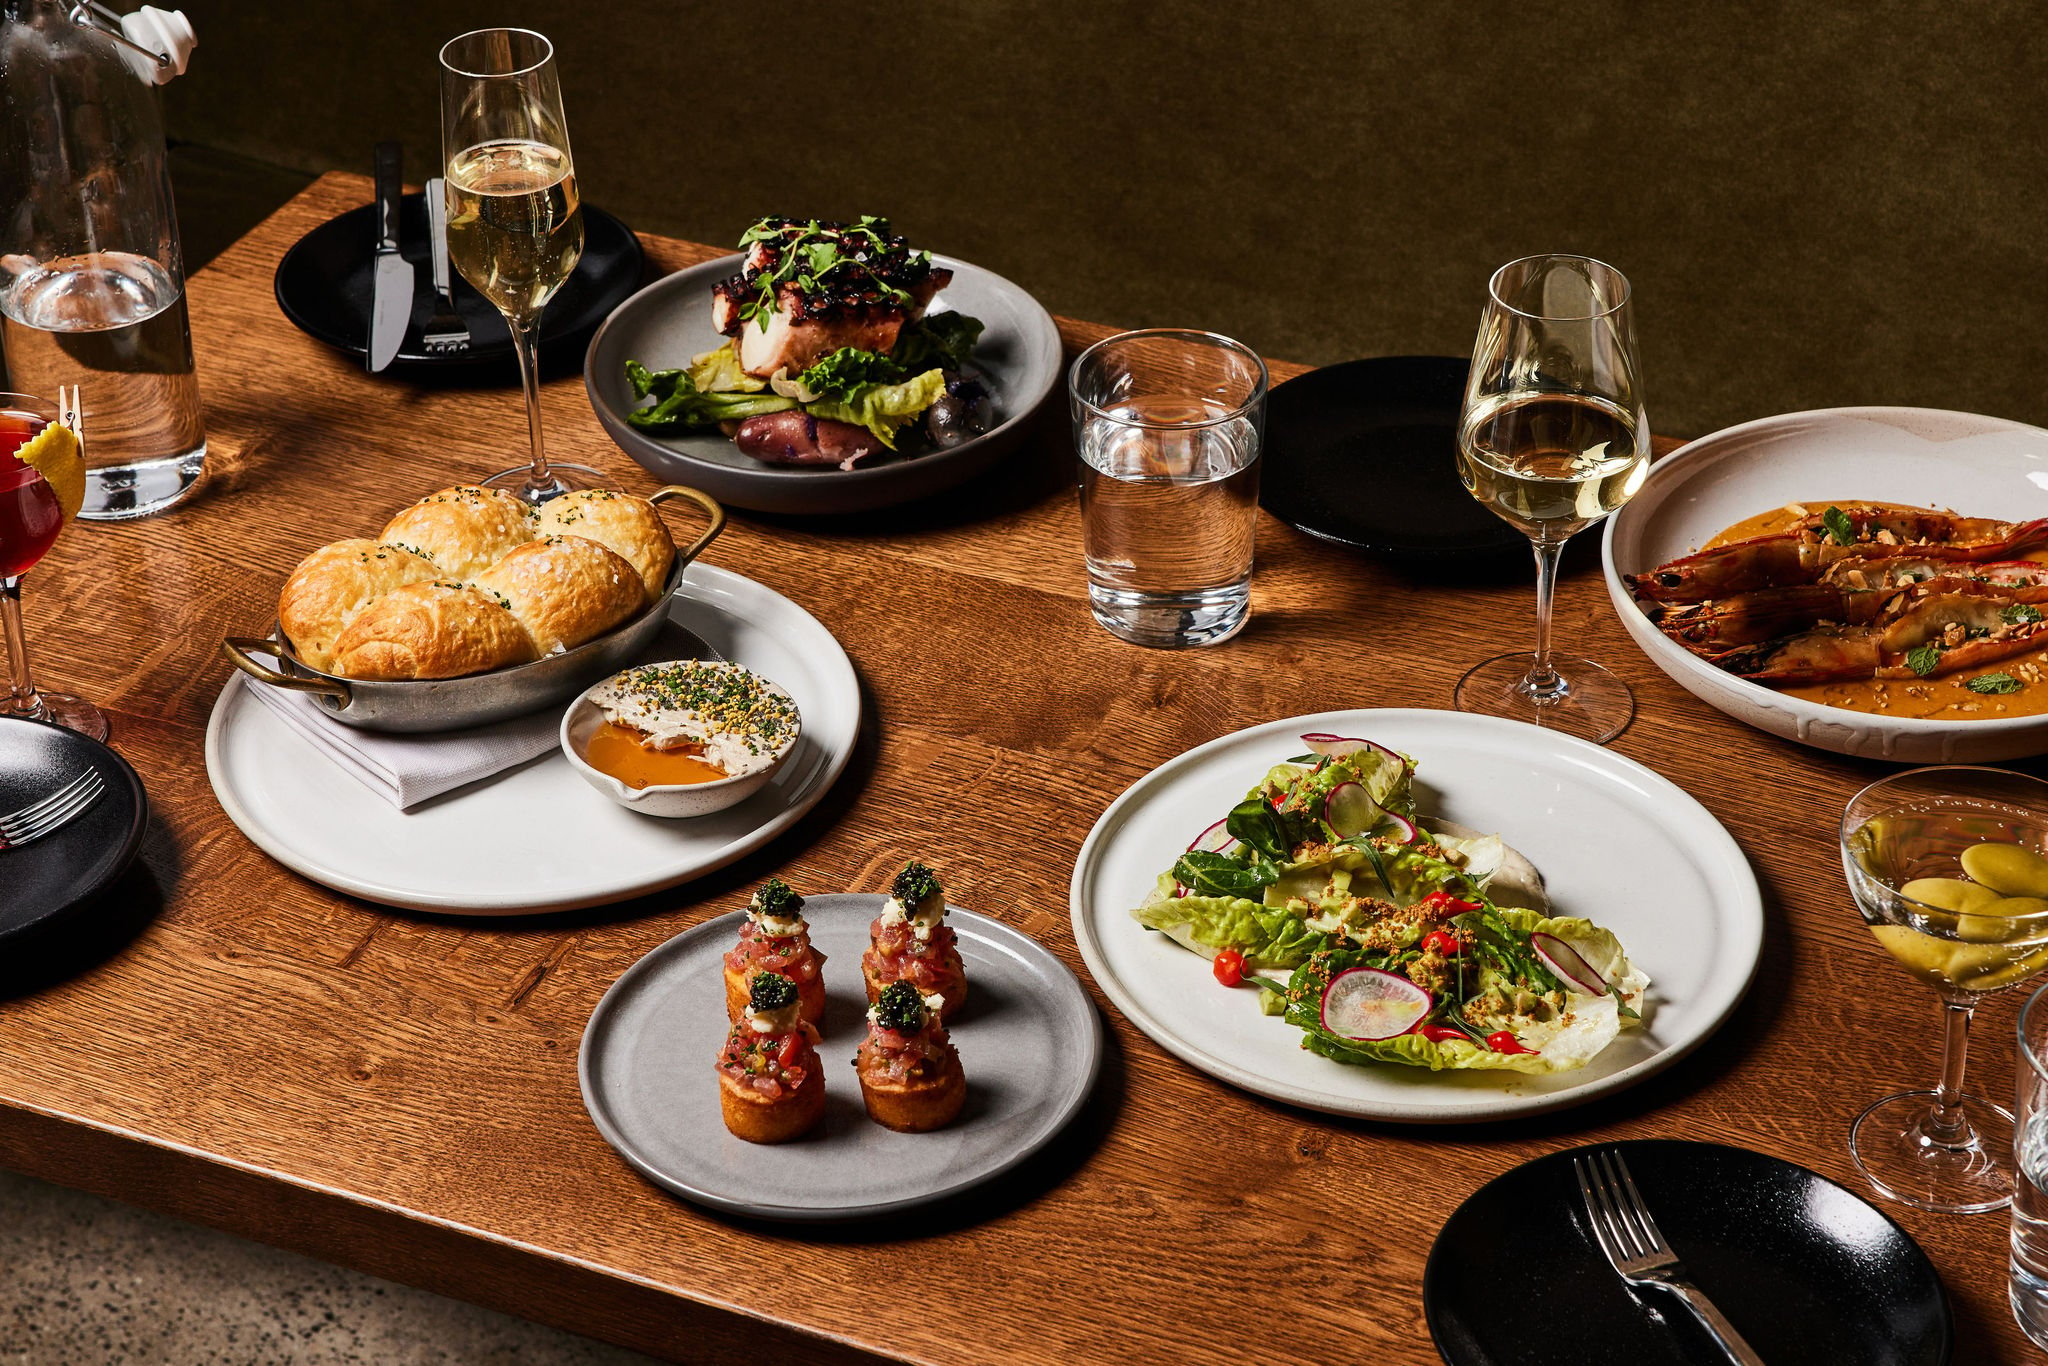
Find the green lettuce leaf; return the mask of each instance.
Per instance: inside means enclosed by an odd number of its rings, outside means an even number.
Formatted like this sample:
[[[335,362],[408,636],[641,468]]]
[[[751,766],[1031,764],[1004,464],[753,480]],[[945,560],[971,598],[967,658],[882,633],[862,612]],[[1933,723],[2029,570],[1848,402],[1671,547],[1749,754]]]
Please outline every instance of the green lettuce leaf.
[[[805,411],[819,418],[850,423],[870,430],[887,448],[895,449],[895,431],[932,405],[945,391],[945,378],[941,371],[934,369],[898,384],[876,384],[863,389],[853,402],[820,401],[804,405]]]
[[[701,393],[760,393],[768,387],[765,380],[746,374],[742,368],[734,345],[728,342],[694,357],[685,370],[692,384]]]
[[[1238,948],[1251,968],[1292,968],[1306,961],[1310,954],[1328,944],[1326,937],[1308,928],[1299,915],[1245,898],[1195,895],[1175,898],[1172,875],[1162,875],[1152,898],[1131,913],[1141,924],[1166,933],[1192,951],[1210,956],[1226,947]]]
[[[762,382],[749,380],[738,371],[737,357],[727,345],[693,358],[689,368],[652,371],[634,360],[625,364],[626,377],[637,398],[655,400],[652,404],[629,411],[627,421],[640,428],[656,432],[690,430],[798,406],[790,399],[761,392]],[[698,376],[725,383],[727,362],[732,376],[753,386],[735,391],[706,390]]]
[[[846,347],[837,350],[815,362],[798,376],[798,382],[812,402],[825,401],[855,404],[870,385],[899,383],[910,373],[892,359],[870,350]]]
[[[932,368],[960,371],[968,364],[973,348],[985,328],[981,321],[956,312],[948,311],[925,317],[903,328],[890,357],[908,374]]]

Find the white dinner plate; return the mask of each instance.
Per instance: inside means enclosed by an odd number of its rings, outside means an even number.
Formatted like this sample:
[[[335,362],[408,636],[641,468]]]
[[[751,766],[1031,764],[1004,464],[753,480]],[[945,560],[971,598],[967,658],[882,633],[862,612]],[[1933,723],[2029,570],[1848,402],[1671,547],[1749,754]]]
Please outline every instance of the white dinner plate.
[[[1627,1087],[1673,1064],[1709,1036],[1732,1012],[1756,972],[1764,924],[1759,886],[1738,845],[1716,819],[1684,791],[1642,765],[1590,743],[1521,723],[1451,711],[1359,709],[1274,721],[1228,735],[1167,761],[1112,802],[1081,848],[1071,889],[1073,926],[1084,960],[1107,995],[1140,1030],[1196,1068],[1259,1095],[1322,1111],[1395,1122],[1436,1123],[1505,1119],[1570,1106]],[[1532,860],[1544,878],[1555,914],[1584,916],[1614,932],[1652,982],[1643,1027],[1628,1030],[1582,1070],[1541,1075],[1341,1064],[1301,1049],[1301,1031],[1259,1011],[1254,988],[1220,986],[1208,960],[1143,927],[1129,915],[1196,835],[1242,800],[1272,765],[1302,753],[1301,735],[1317,732],[1369,738],[1413,757],[1421,813],[1498,834]]]
[[[1682,687],[1737,720],[1784,738],[1852,756],[1916,763],[1984,762],[2048,753],[2048,716],[1951,720],[1880,716],[1797,698],[1721,671],[1663,635],[1634,601],[1621,579],[1694,551],[1714,535],[1745,518],[1794,502],[1867,500],[1949,508],[1964,515],[2016,520],[2048,516],[2048,431],[2003,419],[1943,410],[1862,406],[1786,414],[1748,422],[1693,441],[1656,464],[1636,497],[1609,520],[1603,534],[1603,560],[1610,599],[1625,628],[1650,660]]]
[[[805,898],[813,945],[825,956],[826,1007],[819,1050],[827,1092],[825,1118],[809,1135],[782,1145],[756,1145],[736,1138],[724,1127],[714,1060],[728,1032],[722,966],[745,918],[738,911],[692,927],[652,951],[625,972],[595,1007],[578,1056],[585,1106],[604,1137],[642,1174],[680,1196],[735,1214],[782,1221],[825,1222],[880,1217],[939,1201],[1005,1174],[1045,1145],[1071,1120],[1093,1090],[1100,1059],[1100,1027],[1095,1008],[1074,975],[1038,942],[999,921],[948,905],[968,983],[968,997],[948,1027],[967,1077],[967,1102],[955,1122],[927,1133],[895,1133],[868,1120],[851,1062],[867,1031],[860,961],[883,895],[827,894]]]
[[[793,824],[825,794],[851,757],[860,721],[859,685],[852,664],[830,632],[799,605],[740,574],[698,562],[690,565],[667,605],[671,620],[721,658],[739,663],[786,687],[800,709],[803,727],[796,750],[759,794],[716,815],[675,821],[633,813],[587,785],[557,748],[538,760],[403,811],[342,770],[244,689],[240,674],[231,675],[212,711],[204,749],[210,780],[225,813],[265,852],[304,876],[343,892],[410,909],[477,915],[528,914],[605,903],[668,887],[711,872],[757,849]]]

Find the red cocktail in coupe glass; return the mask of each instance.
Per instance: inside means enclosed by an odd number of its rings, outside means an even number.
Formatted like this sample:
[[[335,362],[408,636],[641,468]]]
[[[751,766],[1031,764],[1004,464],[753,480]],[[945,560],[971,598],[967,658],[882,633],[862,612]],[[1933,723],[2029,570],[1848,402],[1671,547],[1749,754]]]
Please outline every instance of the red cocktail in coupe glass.
[[[21,578],[42,559],[54,542],[65,521],[58,495],[38,470],[19,459],[16,453],[58,418],[55,408],[44,401],[27,395],[0,393],[0,631],[4,631],[11,672],[11,687],[0,695],[0,717],[18,717],[55,722],[99,740],[108,736],[108,722],[89,702],[68,694],[38,692],[33,686],[20,610]]]

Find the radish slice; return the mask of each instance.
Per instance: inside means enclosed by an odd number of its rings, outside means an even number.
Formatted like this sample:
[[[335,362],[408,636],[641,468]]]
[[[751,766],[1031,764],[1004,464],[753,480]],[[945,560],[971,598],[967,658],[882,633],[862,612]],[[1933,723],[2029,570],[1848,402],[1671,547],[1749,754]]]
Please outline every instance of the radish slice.
[[[1380,969],[1359,967],[1338,974],[1325,990],[1321,1004],[1321,1023],[1326,1030],[1342,1037],[1371,1042],[1408,1033],[1428,1014],[1434,1003],[1431,994],[1405,977]]]
[[[1378,824],[1385,812],[1373,799],[1361,783],[1345,782],[1334,788],[1325,799],[1324,820],[1341,839],[1366,832]]]
[[[1577,951],[1557,936],[1539,931],[1531,935],[1532,948],[1537,956],[1552,974],[1586,994],[1596,996],[1608,994],[1608,987],[1605,981]]]
[[[1306,747],[1313,752],[1335,758],[1341,758],[1369,749],[1375,750],[1398,763],[1405,763],[1398,754],[1385,746],[1369,740],[1355,737],[1342,737],[1326,733],[1311,733],[1300,736]]]
[[[1199,851],[1221,853],[1225,851],[1237,842],[1227,831],[1227,817],[1214,823],[1199,834],[1187,847],[1187,852]]]
[[[1419,828],[1412,820],[1386,808],[1381,808],[1384,818],[1393,824],[1393,836],[1397,843],[1414,844],[1420,836]]]

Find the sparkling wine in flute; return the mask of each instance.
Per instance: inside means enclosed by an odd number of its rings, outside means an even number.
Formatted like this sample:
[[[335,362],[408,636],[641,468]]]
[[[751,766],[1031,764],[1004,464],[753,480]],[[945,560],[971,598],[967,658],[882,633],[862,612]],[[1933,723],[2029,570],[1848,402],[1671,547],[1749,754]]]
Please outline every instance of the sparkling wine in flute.
[[[1471,407],[1461,424],[1458,451],[1459,476],[1475,498],[1530,537],[1541,542],[1560,543],[1621,507],[1637,491],[1647,473],[1649,449],[1631,411],[1592,395],[1512,394]]]
[[[583,251],[583,228],[573,166],[566,152],[540,142],[507,139],[482,143],[455,153],[446,170],[446,186],[450,200],[447,233],[450,260],[463,277],[508,316],[523,321],[535,317],[573,271]]]

